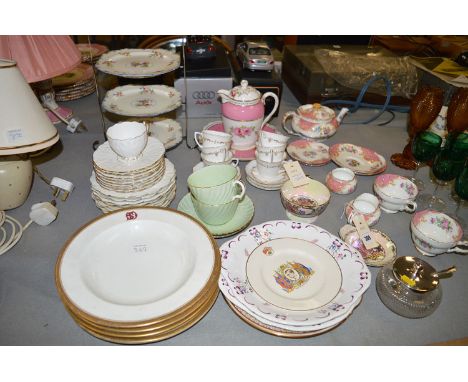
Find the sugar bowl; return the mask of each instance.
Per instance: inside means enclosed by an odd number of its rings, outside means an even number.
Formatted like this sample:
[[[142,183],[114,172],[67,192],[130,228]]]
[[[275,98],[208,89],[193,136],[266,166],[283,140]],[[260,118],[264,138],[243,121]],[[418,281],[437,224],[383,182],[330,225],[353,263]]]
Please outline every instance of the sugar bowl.
[[[345,168],[336,168],[328,173],[326,177],[326,184],[329,189],[333,192],[339,194],[349,194],[355,191],[357,184],[357,180],[355,175],[353,171],[349,169]]]
[[[428,316],[434,312],[440,304],[442,296],[442,292],[439,282],[441,278],[446,278],[451,277],[456,270],[455,266],[445,270],[437,272],[430,264],[418,258],[411,256],[404,256],[396,259],[394,263],[386,265],[379,271],[376,281],[376,288],[380,299],[390,310],[404,317],[411,318],[422,318]]]

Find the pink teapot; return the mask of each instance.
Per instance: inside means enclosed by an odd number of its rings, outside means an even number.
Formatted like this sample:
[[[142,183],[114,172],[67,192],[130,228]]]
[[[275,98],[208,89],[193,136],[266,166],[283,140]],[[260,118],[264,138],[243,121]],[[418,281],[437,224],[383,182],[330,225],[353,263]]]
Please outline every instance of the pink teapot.
[[[255,147],[255,143],[257,138],[257,133],[272,117],[279,105],[279,100],[276,94],[269,92],[262,95],[257,89],[248,85],[248,81],[242,80],[240,86],[237,86],[230,90],[218,90],[218,94],[221,98],[222,103],[221,107],[223,124],[226,132],[231,133],[233,137],[232,148],[236,150],[247,150]],[[265,101],[267,97],[272,97],[275,101],[275,106],[268,116],[264,119],[265,105]]]
[[[303,136],[307,138],[318,139],[324,139],[334,135],[343,118],[350,109],[343,108],[337,116],[332,109],[317,103],[300,106],[296,111],[289,111],[284,114],[282,124],[284,130],[293,135]],[[292,117],[292,130],[287,127],[287,120]]]

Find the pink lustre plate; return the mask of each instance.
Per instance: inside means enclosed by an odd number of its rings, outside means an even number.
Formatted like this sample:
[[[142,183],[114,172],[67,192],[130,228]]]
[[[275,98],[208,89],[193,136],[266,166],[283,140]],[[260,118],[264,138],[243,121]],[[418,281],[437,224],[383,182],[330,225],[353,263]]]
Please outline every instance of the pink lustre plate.
[[[329,147],[325,144],[305,139],[301,139],[292,142],[288,145],[286,150],[290,157],[306,165],[313,166],[321,166],[326,164],[330,162]]]
[[[386,170],[386,161],[384,157],[371,149],[348,143],[343,144],[336,144],[330,147],[330,158],[338,165],[353,170],[356,174],[363,175],[376,175]]]

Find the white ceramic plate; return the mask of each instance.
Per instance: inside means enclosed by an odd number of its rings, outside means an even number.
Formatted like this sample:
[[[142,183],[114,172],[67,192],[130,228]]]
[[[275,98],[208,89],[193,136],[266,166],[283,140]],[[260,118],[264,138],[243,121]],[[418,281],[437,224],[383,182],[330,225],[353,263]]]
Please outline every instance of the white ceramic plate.
[[[143,321],[171,313],[194,298],[206,284],[213,270],[216,251],[208,234],[198,223],[184,215],[169,209],[138,208],[118,211],[114,213],[101,216],[78,230],[62,250],[63,256],[59,265],[59,280],[67,297],[80,309],[96,317],[117,322]]]
[[[313,166],[321,166],[326,164],[330,162],[329,147],[325,144],[313,141],[306,139],[302,139],[291,142],[286,149],[290,157],[306,165]]]
[[[169,112],[177,108],[181,105],[181,95],[175,88],[164,85],[148,85],[144,86],[130,85],[126,85],[117,87],[107,92],[102,103],[103,109],[112,113],[125,116],[144,117],[150,117]]]
[[[234,303],[244,309],[258,316],[273,322],[296,326],[301,325],[320,325],[330,320],[347,313],[353,306],[359,297],[366,291],[370,284],[371,275],[360,253],[327,231],[315,225],[286,220],[277,220],[268,222],[252,227],[220,246],[222,261],[222,274],[227,281],[231,290],[235,292]],[[311,241],[332,255],[339,266],[342,274],[342,286],[337,296],[329,303],[319,308],[306,311],[293,311],[280,308],[269,303],[260,297],[249,285],[246,275],[246,262],[253,250],[259,246],[271,240],[280,238],[294,238]],[[229,290],[220,285],[222,292],[227,295]]]
[[[123,77],[134,78],[142,78],[151,77],[170,72],[177,69],[180,65],[180,55],[164,49],[123,49],[108,52],[102,55],[96,64],[96,68],[101,71],[110,74]]]
[[[115,152],[110,147],[109,142],[105,142],[99,146],[93,154],[93,163],[103,170],[111,172],[118,172],[118,173],[142,170],[154,165],[165,153],[165,149],[162,143],[157,139],[152,137],[148,137],[148,141],[146,146],[141,155],[138,159],[125,161],[119,158]]]
[[[385,171],[386,167],[386,161],[384,157],[371,149],[347,143],[342,144],[336,144],[330,147],[329,151],[331,159],[338,165],[352,170],[357,174],[362,175],[374,175]]]
[[[246,165],[245,170],[248,178],[252,178],[254,182],[250,183],[255,187],[270,190],[276,190],[281,188],[282,184],[286,182],[289,178],[284,170],[279,173],[276,177],[272,178],[268,178],[262,177],[259,173],[257,169],[257,164],[256,160],[252,160]]]
[[[176,121],[172,119],[165,119],[160,121],[156,121],[149,124],[148,135],[149,135],[158,139],[162,142],[166,150],[176,146],[183,139],[182,128],[180,124]]]
[[[340,290],[342,282],[341,272],[337,263],[329,253],[315,244],[305,240],[290,238],[273,239],[257,247],[250,255],[247,261],[246,268],[247,279],[250,285],[259,296],[271,304],[289,310],[309,310],[318,308],[332,301]]]

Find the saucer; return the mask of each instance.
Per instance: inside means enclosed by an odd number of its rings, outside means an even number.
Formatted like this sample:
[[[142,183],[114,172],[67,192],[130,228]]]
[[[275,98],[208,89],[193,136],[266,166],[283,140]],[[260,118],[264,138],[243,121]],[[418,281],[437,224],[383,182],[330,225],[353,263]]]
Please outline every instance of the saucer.
[[[313,141],[306,139],[302,139],[291,142],[287,147],[286,150],[290,157],[296,160],[305,165],[312,166],[321,166],[326,164],[330,162],[331,160],[329,153],[329,147],[325,144]]]
[[[356,228],[350,225],[346,225],[341,228],[339,233],[342,240],[355,249],[361,254],[365,262],[369,266],[380,267],[393,262],[397,255],[397,249],[395,243],[384,233],[375,229],[371,229],[374,240],[380,245],[373,249],[367,249],[360,238]]]
[[[207,224],[200,219],[197,214],[192,202],[190,193],[187,193],[181,200],[178,205],[177,210],[184,212],[195,218],[205,226],[215,238],[221,238],[231,236],[245,229],[250,223],[254,215],[254,206],[252,201],[246,194],[243,199],[238,205],[238,207],[234,216],[230,221],[222,225],[211,225]]]
[[[256,168],[257,164],[256,160],[253,160],[247,164],[245,168],[246,173],[248,182],[255,187],[266,190],[279,190],[283,184],[285,182],[289,179],[285,171],[281,172],[277,177],[273,178],[266,178],[261,176],[258,172]]]

